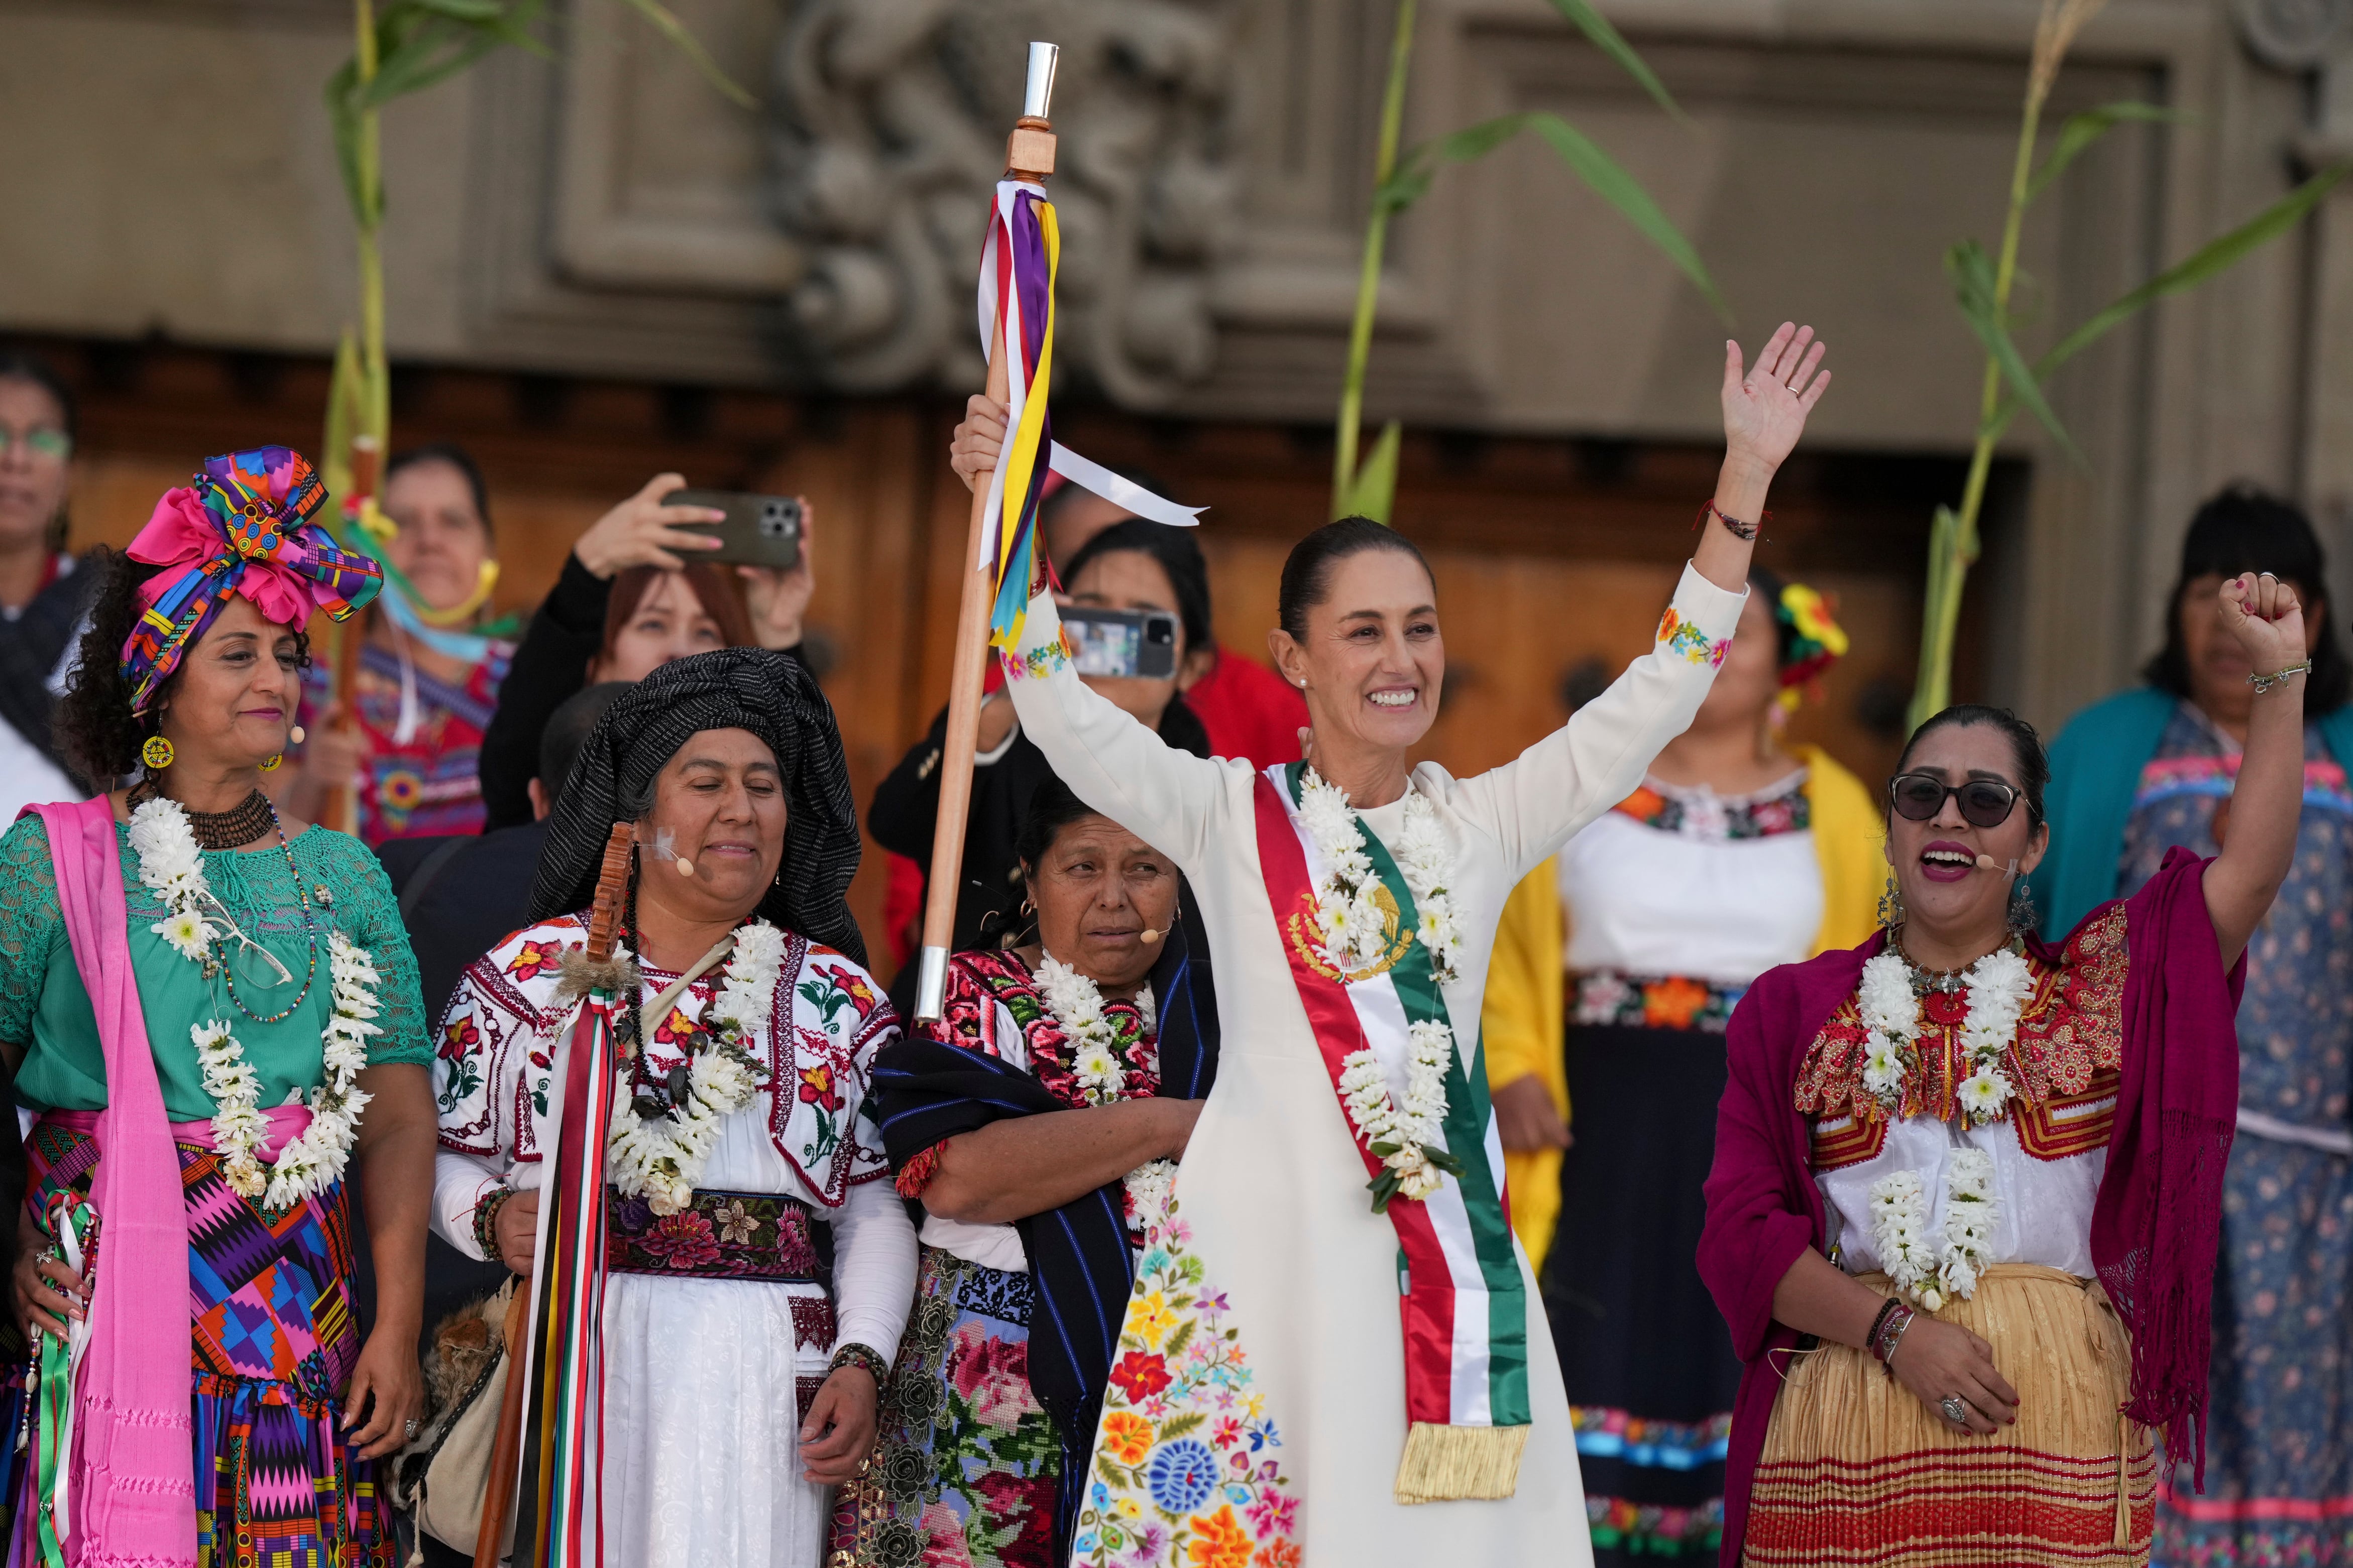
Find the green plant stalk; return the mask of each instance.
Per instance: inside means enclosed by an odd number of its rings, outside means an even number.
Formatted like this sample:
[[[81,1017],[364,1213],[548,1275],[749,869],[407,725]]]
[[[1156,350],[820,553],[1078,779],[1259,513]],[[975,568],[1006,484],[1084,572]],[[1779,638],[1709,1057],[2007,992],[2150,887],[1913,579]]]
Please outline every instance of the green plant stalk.
[[[359,135],[362,210],[355,215],[362,324],[361,349],[364,395],[357,432],[374,437],[381,453],[389,432],[388,371],[385,359],[384,275],[380,238],[383,210],[380,145],[380,110],[372,106],[363,110]],[[357,74],[363,96],[378,71],[377,37],[373,0],[354,0]]]
[[[1396,169],[1417,0],[1399,0],[1379,131],[1371,207],[1368,218],[1336,430],[1332,511],[1334,518],[1343,514],[1356,480],[1364,390],[1388,226],[1392,211],[1385,191]]]
[[[1978,522],[2000,430],[2001,374],[1999,363],[1989,353],[1985,370],[1978,435],[1961,502],[1951,528],[1932,532],[1928,595],[1925,607],[1920,665],[1906,726],[1913,729],[1950,704],[1951,672],[1960,604],[1968,569],[1981,553]],[[2023,219],[2031,199],[2033,158],[2043,94],[2031,85],[2024,106],[1995,286],[1996,311],[2006,314],[2014,279]]]

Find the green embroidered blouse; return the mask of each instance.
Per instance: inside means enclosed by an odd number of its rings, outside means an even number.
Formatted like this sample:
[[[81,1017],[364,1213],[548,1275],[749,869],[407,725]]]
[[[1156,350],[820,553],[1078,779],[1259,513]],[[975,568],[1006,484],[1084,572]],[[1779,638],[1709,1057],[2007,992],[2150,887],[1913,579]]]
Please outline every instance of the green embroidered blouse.
[[[431,1063],[417,969],[393,893],[375,858],[354,837],[313,826],[291,840],[292,859],[320,924],[316,972],[308,994],[282,1022],[260,1024],[230,1003],[222,980],[206,983],[196,964],[173,950],[151,928],[164,918],[162,900],[141,882],[125,826],[117,825],[118,844],[129,915],[129,945],[167,1113],[175,1121],[210,1119],[217,1107],[204,1088],[190,1031],[204,1021],[226,1019],[261,1079],[259,1105],[270,1108],[323,1083],[322,1032],[331,1013],[325,931],[330,921],[371,955],[380,975],[381,1034],[371,1039],[370,1063]],[[93,1009],[76,966],[58,899],[45,825],[28,814],[0,836],[0,1040],[24,1052],[14,1083],[16,1100],[36,1110],[96,1110],[107,1103],[104,1065]],[[311,944],[286,857],[274,843],[260,851],[207,851],[203,856],[207,884],[242,930],[276,957],[293,977],[292,984],[256,989],[238,979],[237,995],[251,1012],[266,1018],[288,1008],[311,970]],[[316,889],[328,889],[331,907],[318,910]]]

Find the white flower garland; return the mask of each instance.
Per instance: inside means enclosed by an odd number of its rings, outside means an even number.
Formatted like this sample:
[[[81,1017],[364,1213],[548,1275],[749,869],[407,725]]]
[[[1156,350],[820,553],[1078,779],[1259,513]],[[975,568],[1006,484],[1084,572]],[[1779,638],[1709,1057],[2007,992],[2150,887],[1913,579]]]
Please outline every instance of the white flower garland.
[[[2032,992],[2033,975],[2024,958],[2006,946],[1976,961],[1966,973],[1968,1008],[1960,1033],[1973,1070],[1955,1088],[1958,1101],[1973,1126],[2002,1119],[2017,1089],[2006,1065],[2025,1002]],[[1915,1065],[1921,1008],[1912,983],[1912,967],[1898,952],[1883,952],[1864,963],[1859,992],[1859,1008],[1867,1032],[1862,1086],[1890,1113],[1900,1110],[1905,1082]]]
[[[608,1172],[621,1194],[645,1197],[656,1215],[675,1215],[691,1206],[697,1181],[716,1143],[724,1119],[752,1103],[768,1072],[744,1042],[771,1018],[785,945],[783,933],[763,919],[738,928],[718,993],[705,1009],[702,1025],[714,1041],[711,1048],[690,1054],[688,1094],[663,1117],[650,1121],[639,1116],[629,1095],[617,1095],[608,1145]],[[649,1049],[651,1042],[640,1040],[639,1051]]]
[[[1101,992],[1092,978],[1045,953],[1036,973],[1048,1010],[1072,1044],[1071,1068],[1090,1107],[1117,1102],[1125,1081],[1125,1069],[1117,1055],[1115,1029],[1104,1014]],[[1141,1228],[1148,1234],[1165,1216],[1177,1168],[1174,1161],[1156,1158],[1137,1167],[1124,1179],[1130,1205]],[[1146,1031],[1156,1031],[1156,1011],[1149,985],[1138,989],[1135,1003]]]
[[[1874,1183],[1867,1194],[1873,1237],[1881,1266],[1896,1289],[1934,1313],[1948,1299],[1968,1300],[1990,1261],[1995,1226],[2000,1215],[1991,1156],[1979,1149],[1965,1148],[1954,1152],[1946,1173],[1947,1209],[1941,1247],[1932,1247],[1927,1232],[1927,1207],[1922,1177],[1911,1170],[1898,1170]]]
[[[204,1086],[217,1106],[210,1126],[225,1174],[235,1192],[281,1211],[326,1190],[343,1176],[355,1142],[358,1118],[372,1097],[357,1087],[357,1073],[367,1065],[367,1037],[379,1032],[378,974],[366,952],[331,926],[328,934],[331,1016],[322,1033],[324,1083],[310,1094],[311,1125],[281,1149],[274,1164],[265,1169],[259,1155],[267,1140],[269,1121],[259,1107],[259,1078],[224,1017],[191,1026]],[[142,882],[163,899],[168,914],[150,929],[200,968],[209,981],[223,966],[212,945],[219,935],[241,933],[207,885],[202,855],[182,806],[160,796],[143,803],[132,812],[129,833]],[[216,931],[207,907],[221,919]]]
[[[1338,1085],[1343,1103],[1367,1148],[1397,1177],[1397,1192],[1409,1199],[1423,1200],[1439,1191],[1445,1173],[1460,1173],[1460,1162],[1437,1143],[1449,1109],[1445,1078],[1456,1047],[1450,1025],[1422,1019],[1409,1024],[1409,1079],[1405,1103],[1398,1106],[1378,1058],[1366,1047],[1345,1058]],[[1376,967],[1387,954],[1388,911],[1375,896],[1381,885],[1364,846],[1364,829],[1345,794],[1309,767],[1303,772],[1299,816],[1327,867],[1314,887],[1314,921],[1328,962],[1345,974]],[[1390,848],[1417,908],[1417,928],[1407,939],[1423,943],[1440,985],[1456,978],[1461,942],[1445,837],[1429,799],[1409,787],[1398,843]]]

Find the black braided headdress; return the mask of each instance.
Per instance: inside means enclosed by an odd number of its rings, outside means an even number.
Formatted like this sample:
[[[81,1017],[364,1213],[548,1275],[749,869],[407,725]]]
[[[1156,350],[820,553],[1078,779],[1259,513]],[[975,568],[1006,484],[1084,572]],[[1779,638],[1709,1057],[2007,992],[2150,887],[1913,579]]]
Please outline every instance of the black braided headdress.
[[[532,900],[532,919],[542,921],[588,907],[610,826],[649,798],[656,776],[693,734],[707,730],[743,729],[762,739],[774,752],[783,776],[789,816],[779,874],[757,910],[776,924],[866,963],[864,942],[845,898],[860,857],[860,836],[841,743],[831,705],[800,659],[758,647],[729,647],[664,664],[611,704],[598,720],[552,814]]]

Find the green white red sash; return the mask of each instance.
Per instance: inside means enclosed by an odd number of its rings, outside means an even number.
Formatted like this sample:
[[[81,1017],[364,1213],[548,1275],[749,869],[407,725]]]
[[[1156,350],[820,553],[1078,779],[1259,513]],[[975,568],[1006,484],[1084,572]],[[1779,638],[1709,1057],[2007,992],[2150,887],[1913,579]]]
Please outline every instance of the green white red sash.
[[[1395,1487],[1400,1502],[1511,1496],[1531,1415],[1527,1381],[1528,1314],[1525,1284],[1510,1231],[1501,1146],[1486,1084],[1482,1048],[1476,1033],[1467,1063],[1458,1042],[1448,1076],[1442,1145],[1463,1167],[1426,1201],[1393,1197],[1385,1209],[1398,1237],[1409,1436]],[[1327,867],[1298,815],[1304,763],[1267,770],[1256,780],[1256,828],[1261,866],[1290,969],[1336,1096],[1344,1062],[1353,1051],[1369,1047],[1402,1099],[1414,1021],[1452,1022],[1424,945],[1411,937],[1419,921],[1412,896],[1392,854],[1359,818],[1363,846],[1397,910],[1382,961],[1366,970],[1345,974],[1331,963],[1316,936],[1314,889]],[[1368,1175],[1377,1178],[1385,1166],[1350,1125]]]

